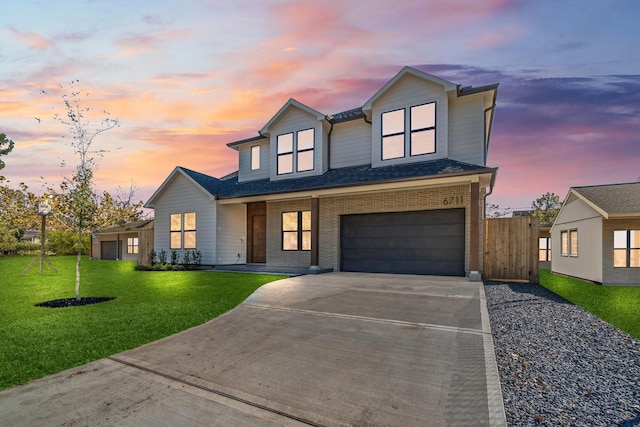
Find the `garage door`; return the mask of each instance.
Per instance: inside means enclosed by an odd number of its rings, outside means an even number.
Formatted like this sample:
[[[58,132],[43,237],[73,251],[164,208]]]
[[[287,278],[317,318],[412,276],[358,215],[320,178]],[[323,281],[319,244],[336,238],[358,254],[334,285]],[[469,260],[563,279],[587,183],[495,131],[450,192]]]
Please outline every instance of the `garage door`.
[[[349,215],[341,216],[341,267],[342,271],[464,276],[465,209],[448,209],[444,210]]]
[[[116,241],[102,241],[101,244],[101,259],[106,260],[117,260],[117,248]]]

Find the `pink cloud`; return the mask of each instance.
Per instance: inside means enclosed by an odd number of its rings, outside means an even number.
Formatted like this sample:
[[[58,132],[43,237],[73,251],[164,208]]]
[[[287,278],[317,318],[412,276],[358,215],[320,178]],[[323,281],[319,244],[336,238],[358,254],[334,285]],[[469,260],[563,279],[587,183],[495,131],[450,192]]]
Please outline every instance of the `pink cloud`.
[[[18,40],[33,49],[40,50],[44,50],[48,49],[52,46],[52,42],[40,34],[35,32],[23,32],[19,30],[14,28],[10,28],[11,34]]]

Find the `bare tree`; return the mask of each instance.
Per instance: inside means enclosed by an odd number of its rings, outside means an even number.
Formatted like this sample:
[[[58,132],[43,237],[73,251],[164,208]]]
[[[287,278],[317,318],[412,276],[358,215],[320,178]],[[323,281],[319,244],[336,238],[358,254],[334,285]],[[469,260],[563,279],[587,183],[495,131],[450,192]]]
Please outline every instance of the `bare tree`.
[[[65,116],[54,114],[54,119],[66,126],[72,138],[71,145],[77,158],[77,162],[74,174],[70,177],[65,177],[62,188],[68,191],[72,218],[77,231],[78,243],[78,249],[76,265],[75,296],[78,301],[80,297],[80,267],[82,252],[82,235],[93,226],[93,219],[96,211],[95,196],[93,185],[93,179],[98,160],[103,156],[106,151],[97,149],[93,146],[95,138],[102,133],[119,126],[119,120],[115,118],[103,118],[97,126],[93,127],[87,115],[92,109],[82,105],[83,94],[79,87],[79,81],[75,80],[69,84],[70,92],[62,96],[66,112]],[[85,97],[90,94],[86,93]]]
[[[532,202],[533,216],[539,217],[541,224],[552,224],[557,216],[562,205],[559,196],[554,193],[547,192]]]

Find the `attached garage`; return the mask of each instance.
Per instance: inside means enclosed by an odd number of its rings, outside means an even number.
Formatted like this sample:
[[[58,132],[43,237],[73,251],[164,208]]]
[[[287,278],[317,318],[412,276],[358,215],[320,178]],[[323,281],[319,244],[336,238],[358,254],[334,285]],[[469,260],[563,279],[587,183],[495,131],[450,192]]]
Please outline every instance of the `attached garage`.
[[[101,241],[101,255],[100,259],[107,260],[114,260],[118,259],[118,249],[116,241]]]
[[[465,242],[465,209],[446,209],[439,210],[346,215],[341,216],[340,225],[341,270],[355,272],[394,273],[454,276],[464,276]]]

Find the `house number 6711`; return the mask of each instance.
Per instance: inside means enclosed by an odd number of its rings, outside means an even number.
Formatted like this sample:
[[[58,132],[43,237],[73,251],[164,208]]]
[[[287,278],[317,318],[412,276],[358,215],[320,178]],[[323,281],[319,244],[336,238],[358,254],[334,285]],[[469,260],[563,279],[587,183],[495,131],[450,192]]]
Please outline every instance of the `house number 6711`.
[[[449,197],[444,198],[442,203],[444,206],[453,205],[457,205],[462,204],[464,203],[463,196],[453,196]]]

